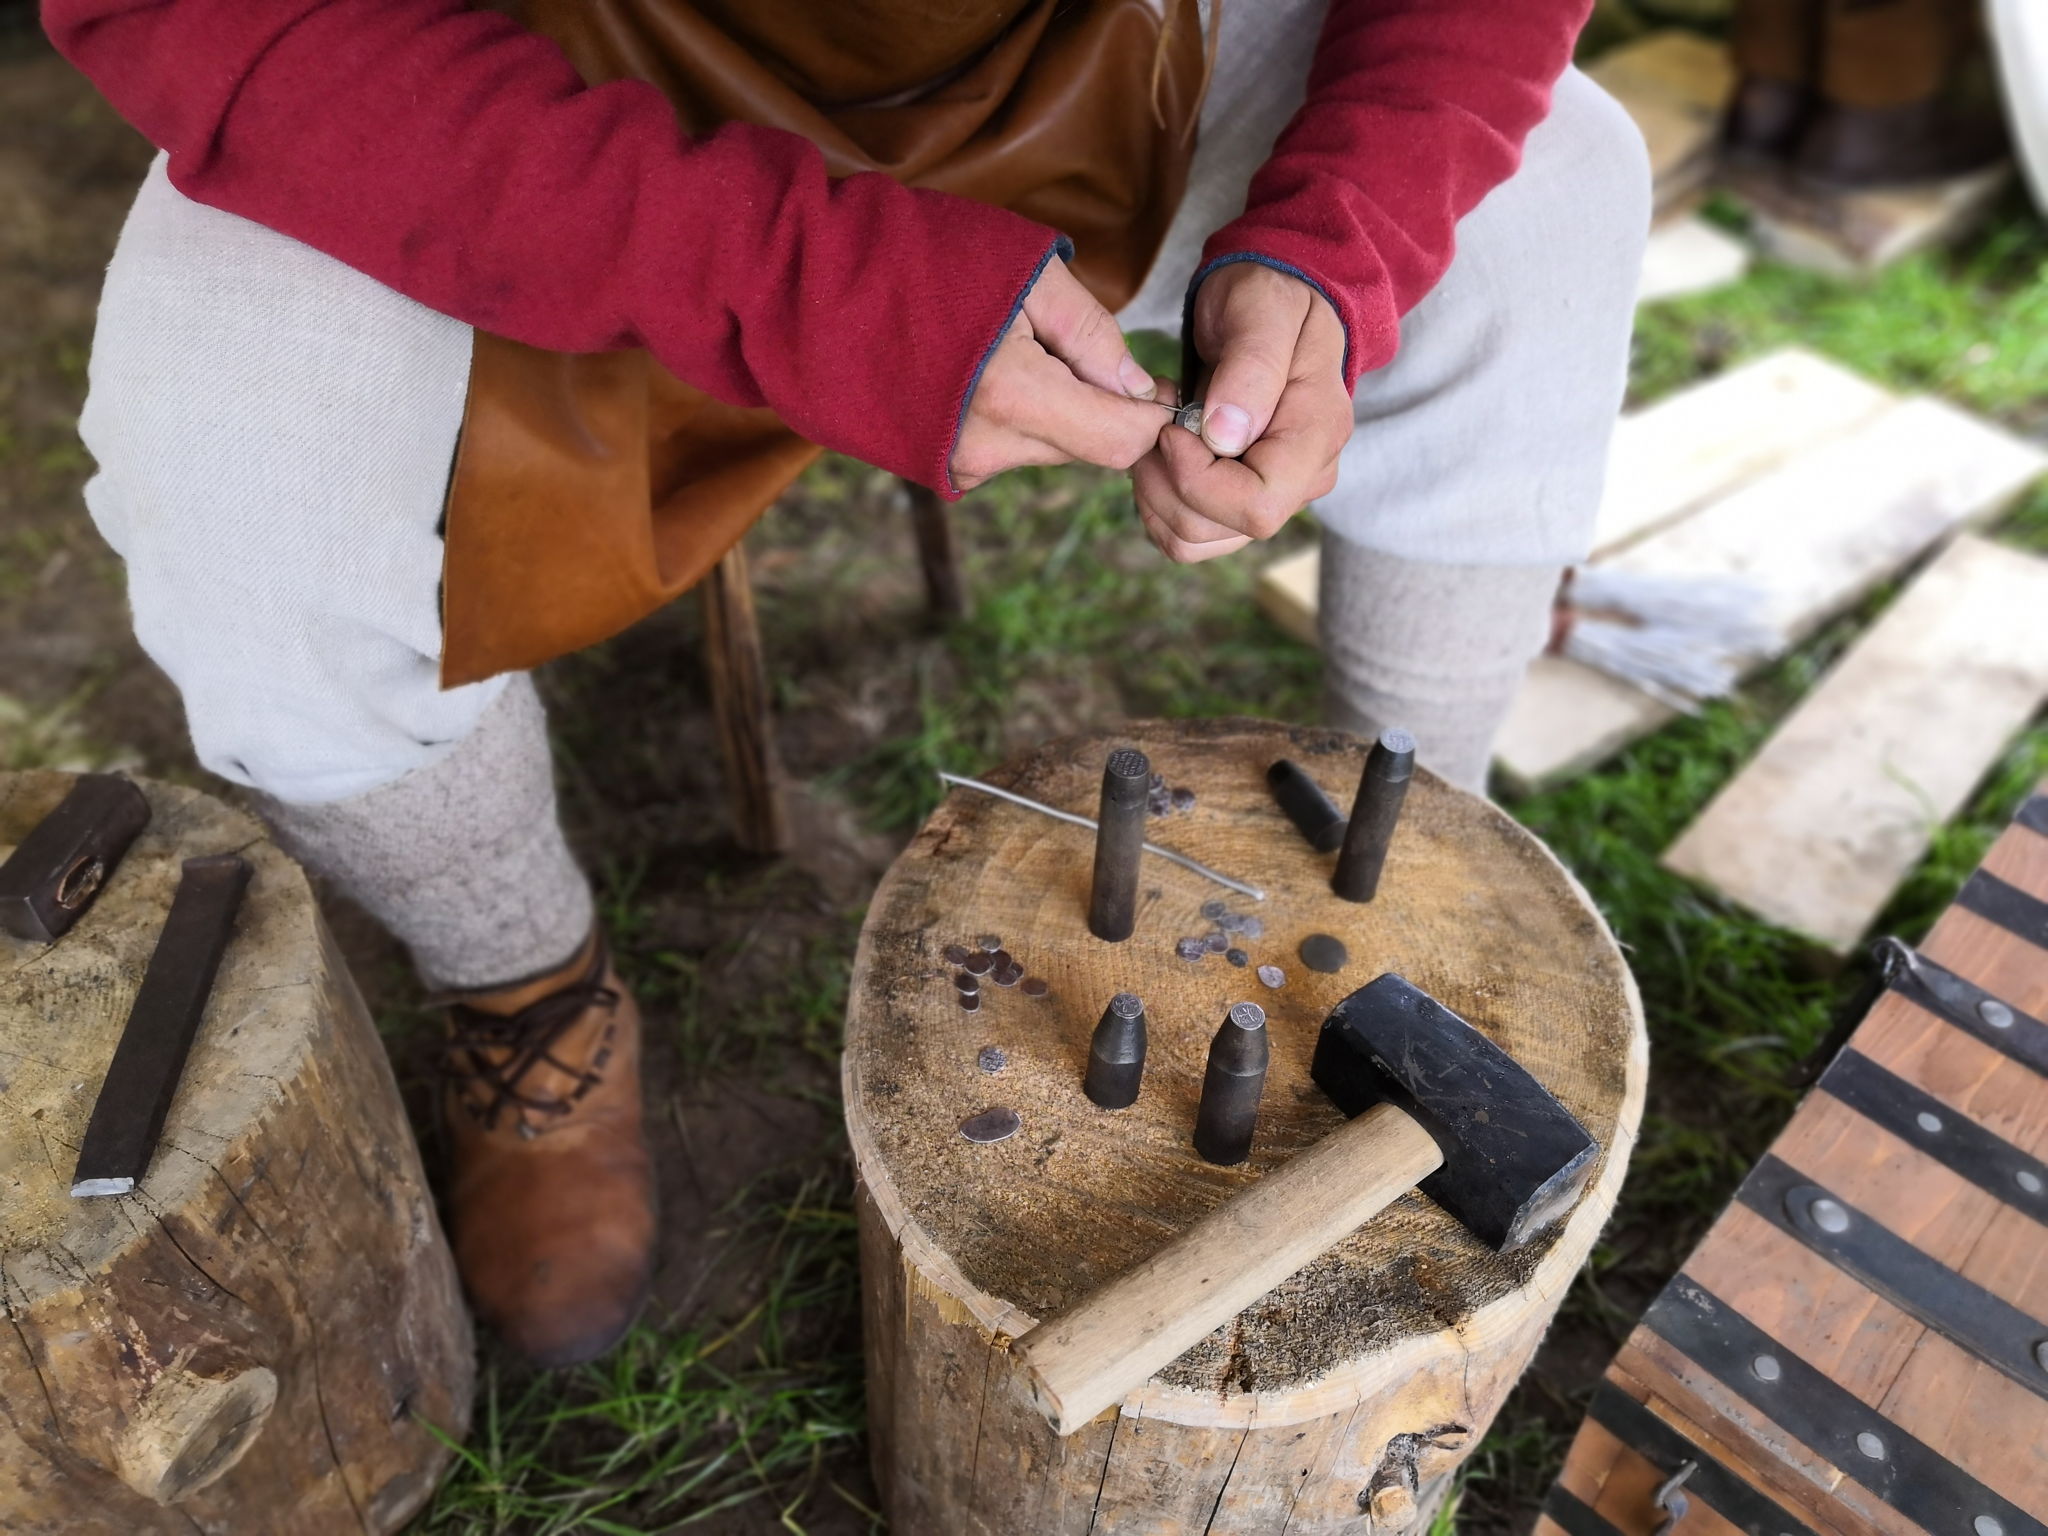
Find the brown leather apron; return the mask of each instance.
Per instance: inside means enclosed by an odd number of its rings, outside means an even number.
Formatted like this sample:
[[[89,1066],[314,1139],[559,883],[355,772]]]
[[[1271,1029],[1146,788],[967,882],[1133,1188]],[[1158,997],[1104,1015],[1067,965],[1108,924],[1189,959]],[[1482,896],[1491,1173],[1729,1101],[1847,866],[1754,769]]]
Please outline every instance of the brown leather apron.
[[[559,43],[589,83],[632,77],[659,85],[691,134],[734,120],[792,129],[820,146],[832,175],[879,169],[906,183],[996,203],[1064,231],[1076,242],[1075,272],[1112,309],[1136,293],[1158,249],[1183,191],[1206,68],[1196,0],[527,0],[517,17]],[[442,685],[453,686],[536,664],[613,635],[699,581],[819,452],[766,410],[729,407],[680,382],[642,351],[574,355],[545,352],[479,331],[445,522]]]

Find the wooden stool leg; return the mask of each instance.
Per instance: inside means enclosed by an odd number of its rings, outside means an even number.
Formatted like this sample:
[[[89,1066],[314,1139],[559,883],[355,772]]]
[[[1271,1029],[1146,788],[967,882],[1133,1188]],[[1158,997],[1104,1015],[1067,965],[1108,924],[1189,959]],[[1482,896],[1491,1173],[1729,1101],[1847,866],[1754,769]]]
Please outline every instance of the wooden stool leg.
[[[782,772],[774,746],[773,725],[762,646],[743,544],[735,544],[699,587],[705,620],[706,656],[713,713],[726,773],[737,842],[749,853],[777,854],[788,848],[789,826],[781,788]]]
[[[905,481],[909,508],[926,584],[929,610],[937,618],[948,621],[967,617],[970,607],[953,526],[947,505],[930,489]]]

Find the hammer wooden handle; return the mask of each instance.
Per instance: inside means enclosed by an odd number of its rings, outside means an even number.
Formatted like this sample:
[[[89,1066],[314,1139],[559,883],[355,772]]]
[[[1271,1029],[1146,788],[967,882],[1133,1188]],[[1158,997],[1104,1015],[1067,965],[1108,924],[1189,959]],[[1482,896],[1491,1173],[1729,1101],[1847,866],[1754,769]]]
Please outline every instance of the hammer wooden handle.
[[[1436,1141],[1408,1114],[1389,1104],[1368,1110],[1218,1208],[1145,1262],[1013,1342],[1012,1352],[1022,1359],[1033,1400],[1060,1436],[1070,1434],[1125,1397],[1225,1321],[1330,1248],[1443,1165]]]

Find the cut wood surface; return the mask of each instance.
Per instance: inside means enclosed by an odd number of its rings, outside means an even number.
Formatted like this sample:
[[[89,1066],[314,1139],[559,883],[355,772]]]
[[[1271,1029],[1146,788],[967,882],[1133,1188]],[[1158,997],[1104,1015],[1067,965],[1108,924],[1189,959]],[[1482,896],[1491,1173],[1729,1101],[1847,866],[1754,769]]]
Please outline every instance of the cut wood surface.
[[[1418,774],[1377,901],[1348,905],[1327,890],[1332,857],[1313,853],[1268,797],[1264,769],[1281,755],[1300,761],[1341,801],[1360,776],[1364,745],[1338,734],[1233,721],[1136,724],[1124,738],[1059,741],[1025,756],[995,776],[1004,786],[1065,809],[1091,811],[1106,751],[1127,741],[1148,752],[1157,771],[1198,793],[1195,809],[1152,821],[1151,838],[1267,890],[1259,904],[1158,859],[1146,859],[1136,936],[1117,946],[1086,931],[1090,834],[967,791],[951,795],[899,860],[872,902],[853,981],[844,1072],[848,1127],[859,1173],[874,1452],[894,1528],[903,1533],[1331,1532],[1360,1530],[1361,1492],[1427,1489],[1460,1461],[1521,1369],[1610,1208],[1640,1108],[1644,1061],[1639,1009],[1618,949],[1586,897],[1541,846],[1493,806]],[[1007,1342],[1157,1253],[1171,1238],[1342,1123],[1306,1073],[1317,1029],[1336,1002],[1387,969],[1404,975],[1485,1030],[1577,1114],[1606,1151],[1590,1192],[1561,1230],[1518,1254],[1495,1255],[1415,1192],[1216,1330],[1113,1412],[1060,1439],[1031,1405]],[[1274,1050],[1251,1161],[1239,1169],[1205,1165],[1189,1145],[1208,1041],[1230,1003],[1250,998],[1268,1010]],[[1108,998],[1123,989],[1146,999],[1151,1038],[1143,1093],[1130,1110],[1101,1112],[1079,1093],[1090,1034]],[[979,1012],[958,1006],[945,947],[997,937],[1050,996],[985,985]],[[1264,926],[1243,948],[1287,977],[1275,991],[1223,958],[1178,959],[1174,941],[1212,929],[1216,901]],[[960,1121],[995,1104],[1017,1111],[1022,1129],[993,1146],[965,1141]],[[1352,955],[1342,975],[1309,972],[1295,951],[1316,931],[1340,936]],[[999,1073],[976,1064],[991,1044],[1007,1054]],[[1402,1497],[1379,1498],[1393,1529]]]
[[[1735,88],[1736,73],[1726,47],[1685,29],[1661,30],[1605,53],[1588,68],[1589,75],[1620,102],[1644,136],[1651,164],[1655,202],[1660,213],[1678,205],[1703,185],[1712,170],[1722,117]]]
[[[1788,1390],[1782,1410],[1758,1383],[1778,1380],[1752,1368],[1710,1369],[1648,1324],[1637,1329],[1607,1374],[1610,1383],[1815,1531],[1911,1536],[1936,1531],[2034,1530],[2048,1517],[2048,1459],[2041,1455],[2048,1394],[2032,1350],[2048,1333],[2048,1228],[2020,1180],[1992,1179],[1948,1140],[1966,1126],[2029,1158],[2048,1158],[2048,1081],[2030,1065],[1896,991],[1884,994],[1846,1047],[1922,1096],[1923,1108],[1890,1131],[1831,1090],[1832,1075],[1804,1100],[1770,1151],[1795,1187],[1817,1186],[1845,1206],[1852,1232],[1867,1226],[1950,1275],[1880,1292],[1849,1262],[1786,1229],[1776,1201],[1738,1200],[1714,1225],[1671,1288],[1704,1293],[1763,1337],[1758,1354],[1816,1370],[1850,1408],[1825,1412],[1811,1385]],[[2048,1015],[2048,950],[1961,907],[1950,907],[1920,946],[1924,955],[2026,1014]],[[1609,1431],[1590,1420],[1575,1442],[1559,1490],[1596,1508],[1625,1536],[1648,1536],[1655,1521],[1622,1498],[1601,1502],[1619,1464]],[[1983,866],[2038,899],[2048,900],[2048,838],[2016,824],[2002,835]],[[1847,1441],[1841,1413],[1866,1412],[1885,1454],[1872,1459]],[[2004,1334],[1973,1333],[1996,1313],[2020,1318],[2009,1359],[1985,1342]],[[1931,1457],[1951,1484],[1929,1503],[1929,1473],[1907,1471],[1906,1456]],[[1815,1433],[1794,1433],[1785,1420],[1802,1404]],[[1549,1513],[1569,1529],[1569,1507],[1554,1496]],[[1895,1459],[1899,1476],[1879,1475]]]
[[[452,1264],[380,1040],[318,914],[304,876],[247,818],[192,790],[145,784],[155,816],[87,915],[49,948],[0,938],[0,1306],[0,1528],[16,1536],[119,1532],[142,1536],[356,1536],[397,1530],[426,1500],[450,1454],[434,1430],[460,1438],[468,1421],[473,1373],[470,1332]],[[68,1194],[78,1143],[187,857],[232,852],[250,860],[255,872],[153,1161],[133,1195],[79,1200]],[[0,775],[0,847],[12,845],[65,794],[67,775]]]
[[[1843,953],[1851,948],[1977,783],[2048,698],[2048,561],[1965,535],[1924,571],[1692,823],[1665,856],[1664,864],[1773,921]]]

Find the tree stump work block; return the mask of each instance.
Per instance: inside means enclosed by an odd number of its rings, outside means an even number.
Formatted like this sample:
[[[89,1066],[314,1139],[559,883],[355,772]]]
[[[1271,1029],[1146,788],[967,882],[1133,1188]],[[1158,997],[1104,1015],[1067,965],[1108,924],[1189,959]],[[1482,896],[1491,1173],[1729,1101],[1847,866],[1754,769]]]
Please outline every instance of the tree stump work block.
[[[898,861],[871,904],[853,979],[844,1072],[847,1121],[859,1173],[873,1455],[898,1536],[932,1533],[1314,1533],[1403,1528],[1477,1439],[1526,1363],[1613,1206],[1640,1116],[1646,1059],[1639,1002],[1616,943],[1585,894],[1538,842],[1497,808],[1418,772],[1376,902],[1352,906],[1328,891],[1333,856],[1314,853],[1268,797],[1265,768],[1282,755],[1302,763],[1342,805],[1358,782],[1365,745],[1345,735],[1246,721],[1139,723],[1118,737],[1065,739],[1025,755],[992,777],[1004,786],[1059,808],[1091,813],[1107,751],[1135,743],[1170,782],[1196,790],[1195,808],[1151,821],[1152,839],[1268,891],[1260,904],[1148,855],[1134,938],[1111,946],[1086,931],[1092,840],[1088,832],[970,792],[949,797]],[[1073,1436],[1059,1440],[1023,1394],[1008,1341],[1138,1263],[1215,1206],[1336,1128],[1340,1115],[1307,1076],[1317,1030],[1339,999],[1392,969],[1486,1030],[1576,1114],[1603,1147],[1603,1162],[1577,1211],[1529,1249],[1497,1256],[1414,1191]],[[1229,1004],[1250,998],[1269,1012],[1273,1056],[1251,1160],[1237,1169],[1203,1164],[1190,1144],[1208,1044]],[[1080,1092],[1090,1035],[1109,997],[1127,989],[1146,1000],[1151,1043],[1141,1097],[1126,1111],[1097,1110]],[[997,937],[1049,996],[983,984],[980,1010],[962,1010],[944,949]],[[1264,925],[1260,937],[1238,936],[1250,965],[1178,958],[1174,941],[1215,928],[1216,900]],[[960,1121],[997,1104],[1019,1114],[1019,1133],[993,1145],[966,1141]],[[1339,975],[1308,971],[1296,950],[1316,932],[1339,936],[1351,957]],[[1256,978],[1261,964],[1286,972],[1278,990]],[[1006,1062],[990,1073],[980,1054],[992,1045]]]
[[[0,1528],[15,1536],[357,1536],[395,1531],[429,1496],[449,1453],[428,1425],[459,1438],[467,1424],[473,1380],[472,1342],[456,1278],[382,1046],[298,870],[248,818],[190,790],[145,784],[155,817],[83,920],[51,947],[0,939]],[[187,857],[231,851],[251,861],[255,873],[154,1159],[132,1196],[76,1200],[68,1193],[80,1138]],[[0,850],[12,845],[65,794],[66,774],[0,774]]]

